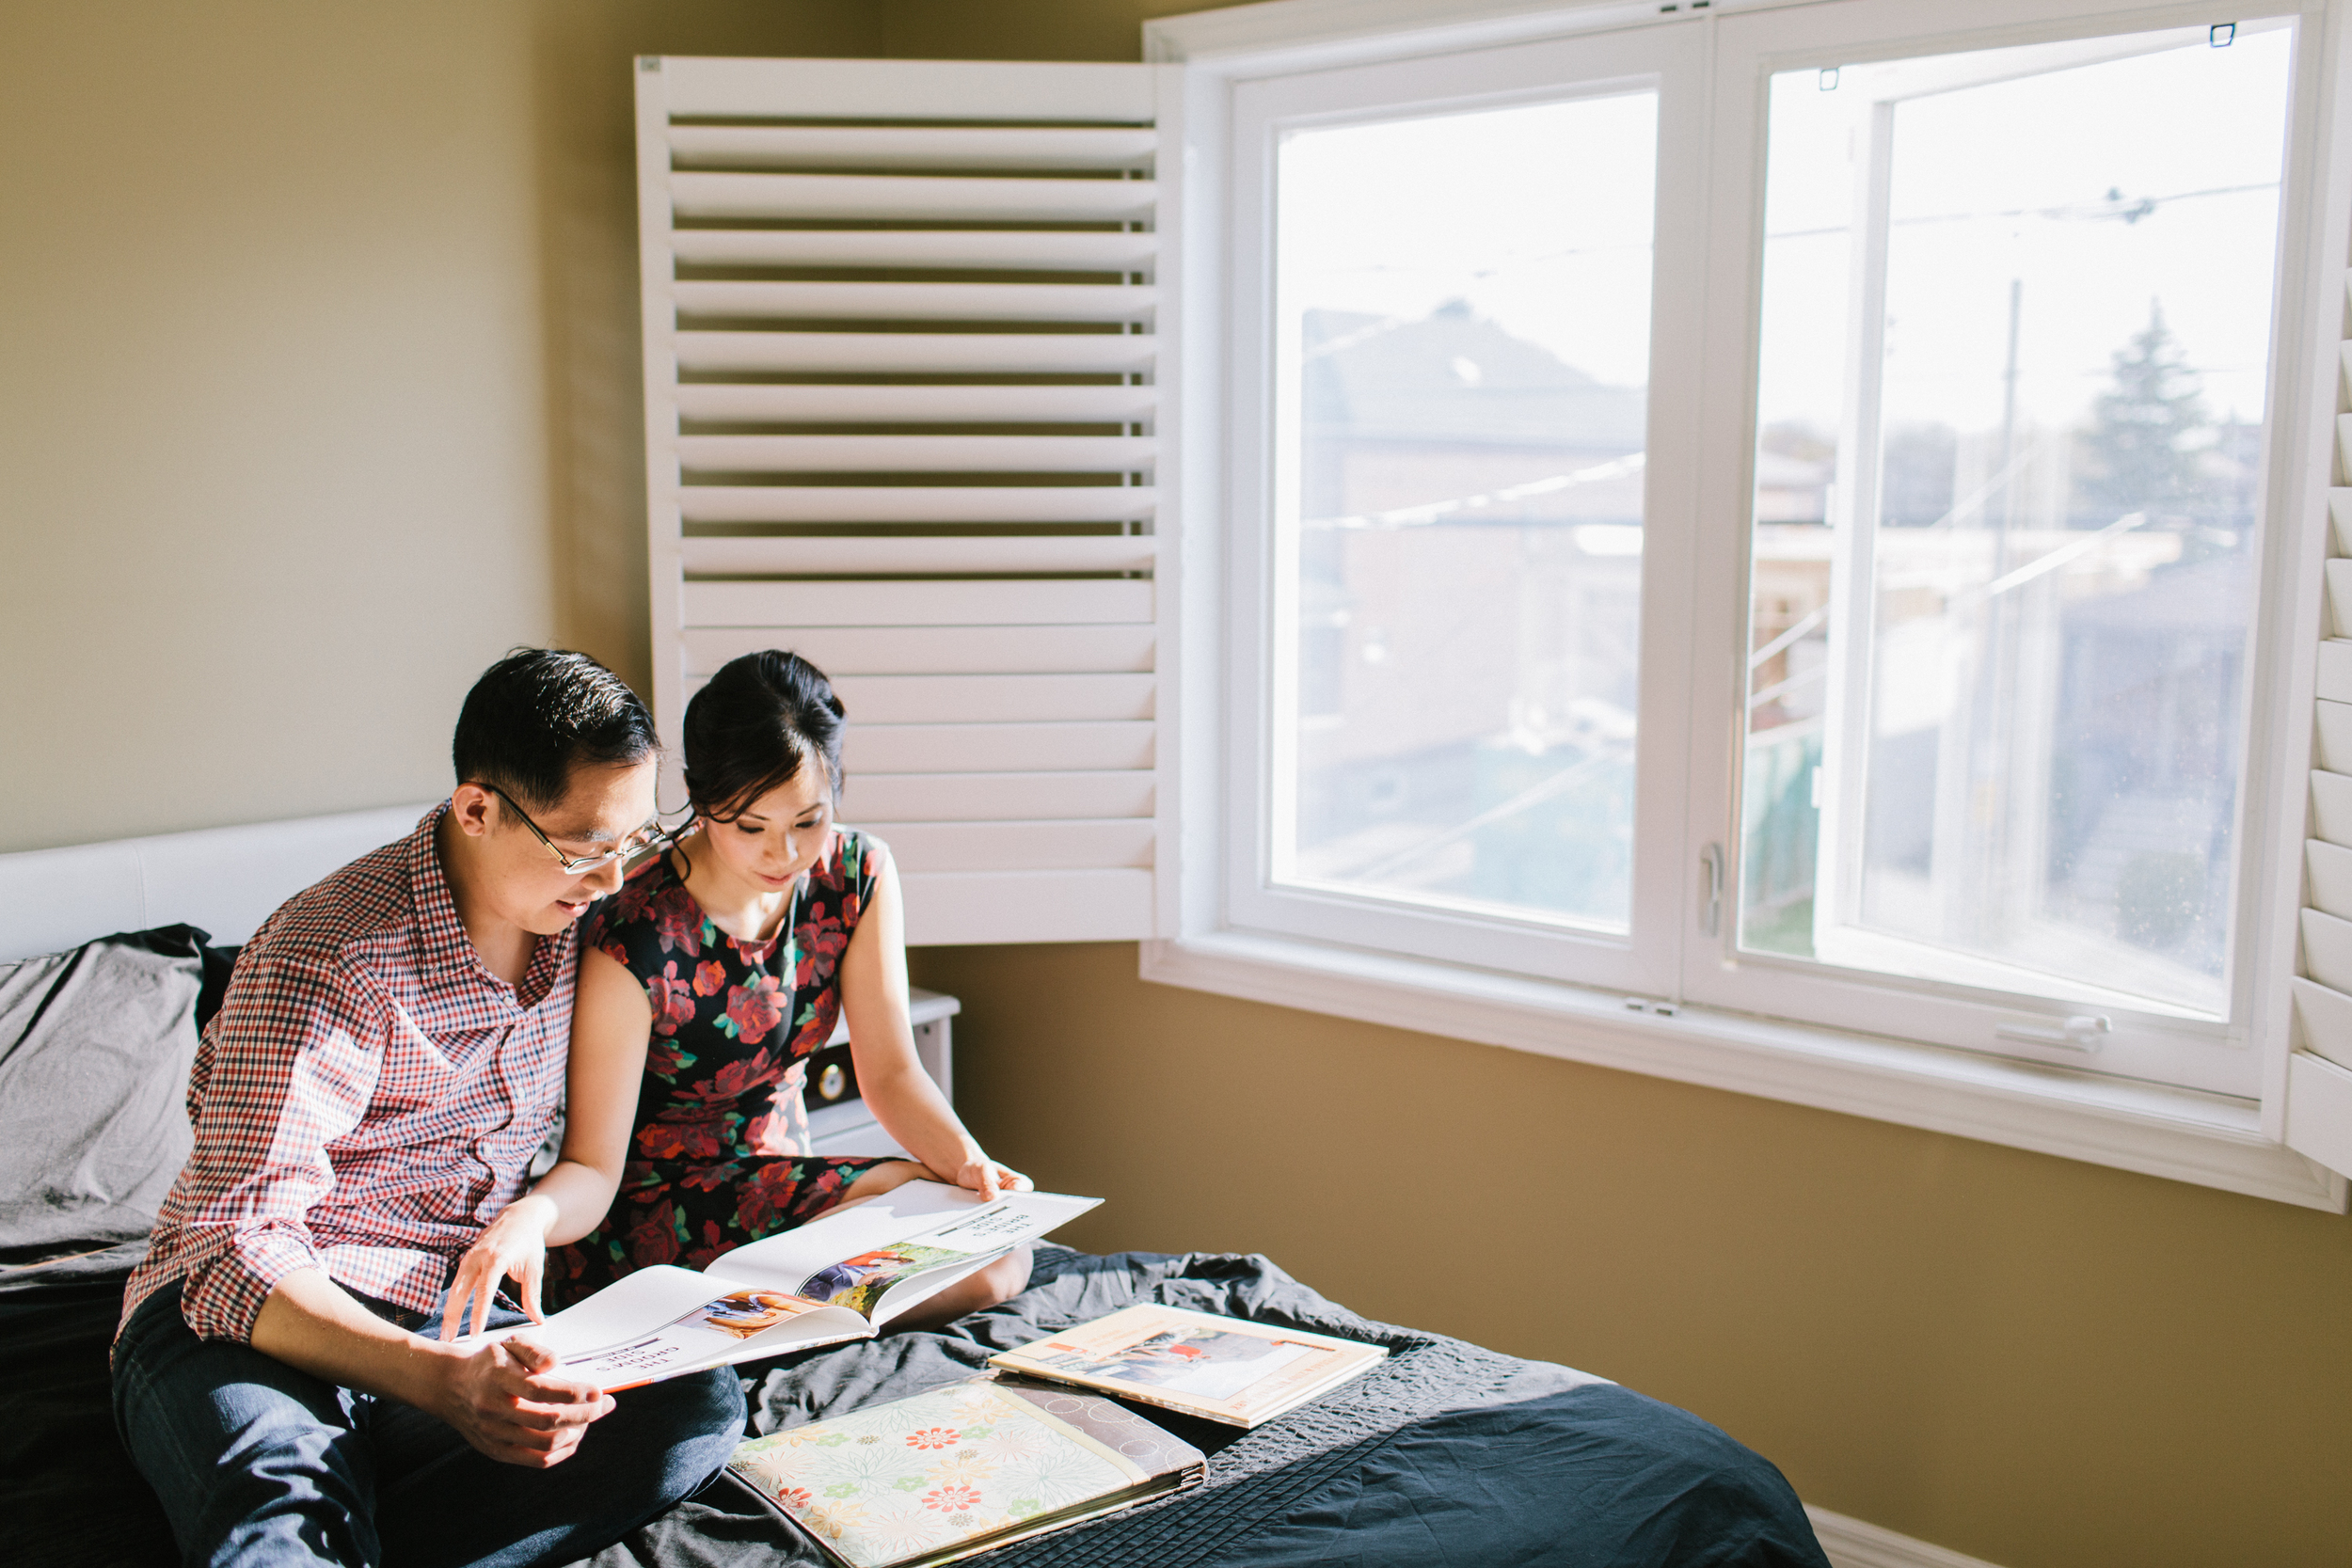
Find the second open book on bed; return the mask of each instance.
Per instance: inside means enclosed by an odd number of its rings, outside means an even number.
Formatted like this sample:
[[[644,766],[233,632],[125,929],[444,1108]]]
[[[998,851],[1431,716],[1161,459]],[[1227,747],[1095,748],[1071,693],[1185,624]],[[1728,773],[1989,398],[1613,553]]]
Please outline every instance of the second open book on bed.
[[[962,1188],[919,1180],[776,1236],[728,1252],[699,1272],[665,1264],[644,1268],[539,1324],[525,1324],[482,1337],[526,1336],[563,1357],[562,1375],[613,1390],[731,1363],[874,1336],[892,1319],[1098,1204],[1100,1199],[1035,1193],[1006,1193],[992,1203]]]
[[[1255,1428],[1371,1370],[1389,1354],[1384,1347],[1280,1326],[1153,1304],[1138,1304],[990,1358],[989,1365],[1000,1370],[1062,1383],[1233,1426]]]

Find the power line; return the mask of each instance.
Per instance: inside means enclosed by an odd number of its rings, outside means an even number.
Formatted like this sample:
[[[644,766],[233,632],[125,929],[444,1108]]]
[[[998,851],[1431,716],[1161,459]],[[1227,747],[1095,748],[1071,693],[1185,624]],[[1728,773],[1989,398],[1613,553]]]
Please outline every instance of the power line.
[[[2028,216],[2081,221],[2122,221],[2132,225],[2163,206],[2179,201],[2280,189],[2280,182],[2273,182],[2201,189],[2158,197],[2124,198],[2113,187],[2105,198],[2095,203],[2071,203],[2055,206],[1920,215],[1890,220],[1890,228]],[[1851,224],[1765,234],[1766,241],[1851,233]]]
[[[2022,217],[2038,217],[2075,221],[2122,221],[2130,225],[2174,202],[2280,189],[2280,182],[2276,181],[2126,198],[2115,187],[2097,201],[1991,211],[1925,214],[1889,220],[1891,228]],[[1505,272],[1577,258],[1652,249],[1648,242],[1571,246],[1498,261],[1486,267],[1458,273],[1466,281],[1486,279]],[[1383,274],[1422,275],[1457,271],[1451,267],[1382,262],[1324,269],[1326,273],[1346,275]],[[1767,233],[1767,241],[1849,234],[1851,224]]]

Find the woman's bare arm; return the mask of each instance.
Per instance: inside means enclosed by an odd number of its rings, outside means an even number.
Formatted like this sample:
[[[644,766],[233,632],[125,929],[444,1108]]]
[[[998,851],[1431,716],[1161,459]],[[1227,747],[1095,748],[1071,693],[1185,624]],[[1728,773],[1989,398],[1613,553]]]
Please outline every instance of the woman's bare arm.
[[[566,1126],[558,1164],[535,1184],[532,1196],[553,1198],[560,1215],[547,1235],[550,1244],[565,1244],[594,1230],[610,1208],[623,1174],[650,1037],[652,1014],[644,987],[625,966],[599,948],[586,947],[580,959],[568,1071]]]
[[[1027,1179],[988,1159],[923,1068],[915,1052],[911,1021],[904,942],[903,904],[897,869],[885,847],[872,849],[879,859],[871,900],[853,932],[839,971],[839,984],[861,1094],[885,1131],[934,1174],[993,1199],[1001,1189],[1027,1187]]]

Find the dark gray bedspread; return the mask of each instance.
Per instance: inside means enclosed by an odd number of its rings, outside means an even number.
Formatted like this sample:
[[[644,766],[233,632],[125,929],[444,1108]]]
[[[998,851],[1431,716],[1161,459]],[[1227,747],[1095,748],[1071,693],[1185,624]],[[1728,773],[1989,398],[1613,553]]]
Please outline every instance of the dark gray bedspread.
[[[1567,1369],[1508,1357],[1458,1340],[1373,1323],[1332,1304],[1256,1256],[1083,1255],[1041,1246],[1031,1289],[1002,1307],[959,1321],[948,1333],[899,1335],[748,1367],[755,1426],[765,1433],[970,1375],[992,1354],[1138,1301],[1155,1301],[1384,1343],[1392,1354],[1375,1371],[1251,1433],[1143,1409],[1212,1455],[1206,1486],[987,1557],[989,1568],[1163,1568],[1249,1564],[1261,1568],[1502,1568],[1534,1564],[1627,1568],[1827,1568],[1799,1502],[1774,1466],[1694,1416]],[[10,1563],[166,1565],[176,1557],[159,1510],[120,1450],[108,1414],[105,1351],[119,1310],[127,1257],[87,1259],[0,1288],[0,1516],[8,1519]],[[723,1479],[593,1562],[607,1568],[820,1568],[821,1556],[747,1492]]]
[[[1498,1568],[1533,1564],[1643,1568],[1828,1568],[1797,1497],[1773,1465],[1696,1417],[1585,1374],[1502,1355],[1458,1340],[1374,1323],[1330,1302],[1257,1256],[1088,1255],[1041,1246],[1031,1288],[1005,1307],[959,1321],[947,1333],[900,1335],[751,1367],[755,1426],[769,1433],[970,1375],[992,1353],[1143,1300],[1379,1342],[1392,1354],[1377,1370],[1308,1406],[1248,1434],[1137,1406],[1212,1455],[1206,1486],[987,1557],[991,1568],[1172,1568],[1334,1564],[1348,1568]],[[819,1568],[827,1560],[744,1489],[724,1479],[594,1561],[595,1568]]]

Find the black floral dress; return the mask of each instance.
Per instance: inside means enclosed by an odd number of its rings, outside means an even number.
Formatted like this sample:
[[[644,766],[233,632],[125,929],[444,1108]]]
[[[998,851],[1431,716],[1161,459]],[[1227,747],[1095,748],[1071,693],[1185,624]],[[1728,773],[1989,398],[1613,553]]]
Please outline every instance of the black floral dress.
[[[740,942],[718,928],[685,886],[669,853],[649,861],[589,918],[582,938],[627,967],[645,987],[654,1020],[628,1154],[615,1202],[596,1232],[549,1254],[545,1291],[551,1305],[569,1305],[638,1268],[661,1262],[698,1268],[736,1247],[802,1224],[836,1201],[844,1188],[889,1157],[826,1157],[810,1154],[803,1090],[807,1057],[826,1043],[840,1013],[838,966],[873,890],[877,845],[843,830],[801,880],[776,937],[765,942]]]

